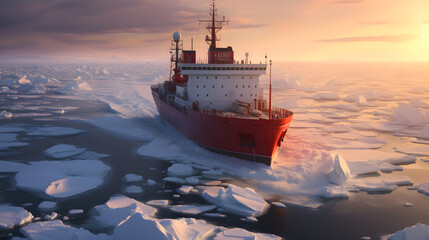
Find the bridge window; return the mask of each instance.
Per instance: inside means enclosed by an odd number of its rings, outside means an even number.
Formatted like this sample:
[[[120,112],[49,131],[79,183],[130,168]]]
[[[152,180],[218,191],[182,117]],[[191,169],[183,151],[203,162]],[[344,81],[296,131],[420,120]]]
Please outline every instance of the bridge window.
[[[208,68],[204,67],[203,66],[202,70],[206,70]]]
[[[226,68],[224,67],[222,67],[222,70],[226,70]]]
[[[245,70],[249,70],[249,68],[245,68]]]
[[[249,70],[253,70],[253,68],[249,68]]]
[[[231,68],[229,67],[227,67],[226,70],[231,70]]]
[[[201,70],[201,67],[196,68],[199,70]]]
[[[195,67],[193,67],[192,70],[197,70],[197,68]]]
[[[216,70],[221,70],[221,68],[219,67],[217,67]]]

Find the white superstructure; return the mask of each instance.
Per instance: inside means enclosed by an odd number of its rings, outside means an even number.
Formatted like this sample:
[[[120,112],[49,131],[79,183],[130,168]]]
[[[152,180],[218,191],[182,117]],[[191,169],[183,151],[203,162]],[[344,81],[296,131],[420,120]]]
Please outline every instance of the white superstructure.
[[[267,64],[206,64],[182,63],[180,66],[181,73],[188,76],[187,83],[176,88],[176,96],[190,103],[197,103],[200,108],[207,110],[214,110],[229,111],[236,100],[254,105],[255,99],[261,99],[259,88],[259,76],[266,73]]]

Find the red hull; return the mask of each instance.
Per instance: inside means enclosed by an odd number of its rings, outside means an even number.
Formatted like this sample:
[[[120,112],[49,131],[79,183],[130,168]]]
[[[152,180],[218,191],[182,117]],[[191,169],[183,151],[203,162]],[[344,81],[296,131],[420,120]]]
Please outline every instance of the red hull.
[[[276,155],[276,153],[282,142],[288,128],[292,120],[292,112],[286,118],[267,120],[269,119],[259,119],[235,118],[210,114],[189,109],[186,113],[170,105],[166,102],[160,99],[157,92],[151,91],[160,115],[163,120],[177,129],[184,136],[196,143],[211,150],[225,154],[231,155],[252,161],[261,162],[270,165],[272,157]]]

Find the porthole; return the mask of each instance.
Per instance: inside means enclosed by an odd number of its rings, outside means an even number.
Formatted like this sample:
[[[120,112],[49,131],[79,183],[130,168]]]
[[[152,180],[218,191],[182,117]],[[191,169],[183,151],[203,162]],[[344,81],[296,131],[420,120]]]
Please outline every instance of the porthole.
[[[243,95],[244,94],[241,94],[241,98]]]
[[[255,88],[257,88],[257,85],[255,85]]]
[[[238,85],[236,85],[236,88],[238,88]]]
[[[212,85],[212,89],[213,88],[216,86]]]
[[[205,78],[208,79],[208,76]]]
[[[243,79],[244,79],[243,75],[242,78]]]
[[[208,97],[208,94],[206,94],[206,97]]]
[[[248,88],[250,88],[250,85],[248,85]]]
[[[203,88],[205,88],[205,85],[203,85]]]
[[[199,88],[199,85],[196,85],[196,88]]]
[[[221,88],[223,88],[223,85],[221,85]]]
[[[252,97],[252,94],[249,95]]]
[[[227,94],[225,94],[225,97],[227,97]]]
[[[215,76],[215,79],[217,79],[217,76]]]
[[[229,79],[230,79],[229,75],[228,78]]]
[[[243,88],[245,88],[245,85],[243,85]]]
[[[249,78],[252,79],[252,77]]]
[[[199,94],[197,94],[197,97],[199,97]]]
[[[197,79],[199,79],[199,76],[197,76]]]

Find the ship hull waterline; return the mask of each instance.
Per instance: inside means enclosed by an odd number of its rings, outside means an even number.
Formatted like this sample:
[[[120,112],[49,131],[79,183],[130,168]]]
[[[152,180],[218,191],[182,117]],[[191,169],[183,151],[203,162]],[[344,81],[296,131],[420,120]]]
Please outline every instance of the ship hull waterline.
[[[263,163],[270,166],[272,160],[276,155],[278,149],[281,145],[292,120],[293,114],[285,118],[267,120],[269,119],[235,118],[215,115],[189,109],[185,112],[174,107],[161,99],[156,91],[152,90],[152,94],[159,113],[162,119],[177,130],[184,136],[199,145],[211,151],[251,161]]]

